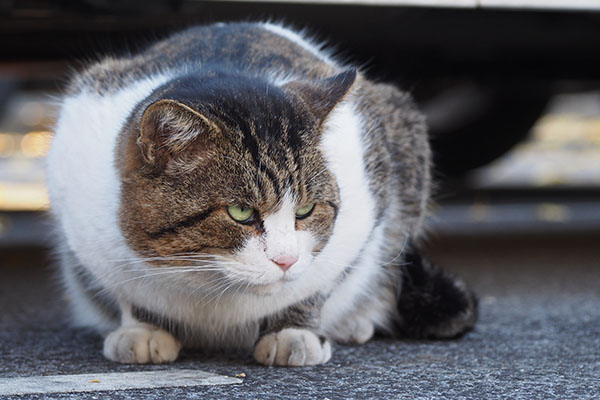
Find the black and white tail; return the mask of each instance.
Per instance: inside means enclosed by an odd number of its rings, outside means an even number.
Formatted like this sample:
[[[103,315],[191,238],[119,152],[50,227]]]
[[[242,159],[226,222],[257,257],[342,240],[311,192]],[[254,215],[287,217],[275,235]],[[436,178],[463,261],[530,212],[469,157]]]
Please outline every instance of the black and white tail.
[[[477,298],[464,282],[425,259],[416,248],[412,247],[405,255],[405,262],[402,268],[402,281],[397,298],[398,317],[396,331],[402,337],[426,339],[450,339],[460,336],[473,328],[478,316],[478,307]]]

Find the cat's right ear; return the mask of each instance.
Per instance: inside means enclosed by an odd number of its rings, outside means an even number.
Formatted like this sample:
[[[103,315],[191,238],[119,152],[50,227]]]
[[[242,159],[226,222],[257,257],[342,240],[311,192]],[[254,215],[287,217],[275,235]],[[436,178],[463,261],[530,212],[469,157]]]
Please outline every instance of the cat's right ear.
[[[357,78],[357,70],[351,69],[328,78],[316,82],[294,81],[287,83],[283,87],[296,93],[303,101],[316,118],[323,123],[327,117],[344,99],[352,90]]]
[[[185,104],[172,100],[167,99],[158,101],[147,107],[142,116],[139,128],[139,132],[136,142],[140,150],[144,163],[154,168],[162,171],[170,160],[186,151],[193,144],[195,148],[204,146],[208,143],[207,139],[220,132],[219,128],[205,116]]]

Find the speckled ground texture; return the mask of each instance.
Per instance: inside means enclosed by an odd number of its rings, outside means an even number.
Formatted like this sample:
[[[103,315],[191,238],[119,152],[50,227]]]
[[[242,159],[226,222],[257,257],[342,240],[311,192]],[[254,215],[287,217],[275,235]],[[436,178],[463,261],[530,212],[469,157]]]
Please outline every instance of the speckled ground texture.
[[[431,258],[463,276],[478,291],[481,301],[480,320],[475,330],[458,341],[418,342],[377,339],[365,345],[353,347],[337,346],[331,361],[325,365],[307,368],[268,368],[256,365],[248,355],[211,355],[186,352],[175,364],[156,366],[117,365],[102,358],[101,351],[102,339],[93,333],[69,328],[65,322],[64,303],[51,278],[51,267],[31,253],[10,251],[0,258],[0,377],[5,377],[170,369],[196,369],[228,376],[244,373],[243,383],[234,385],[100,392],[13,396],[27,399],[66,398],[162,399],[187,398],[270,399],[291,398],[300,399],[405,398],[409,399],[512,398],[550,399],[555,398],[600,398],[600,250],[596,237],[514,238],[480,237],[434,238],[430,246]]]

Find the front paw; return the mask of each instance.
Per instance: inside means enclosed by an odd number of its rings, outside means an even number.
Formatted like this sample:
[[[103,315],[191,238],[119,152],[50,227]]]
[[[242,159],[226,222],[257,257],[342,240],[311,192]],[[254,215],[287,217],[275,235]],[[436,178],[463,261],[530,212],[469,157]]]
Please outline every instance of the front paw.
[[[254,356],[257,361],[265,365],[292,366],[302,366],[322,364],[328,361],[331,357],[331,345],[325,338],[321,339],[314,333],[306,329],[288,328],[275,333],[269,334],[261,338],[255,346],[254,351]]]
[[[134,325],[136,326],[121,327],[109,334],[105,339],[103,353],[105,357],[113,361],[124,363],[136,363],[141,364],[150,363],[157,364],[175,361],[181,348],[181,343],[166,331],[147,324]]]

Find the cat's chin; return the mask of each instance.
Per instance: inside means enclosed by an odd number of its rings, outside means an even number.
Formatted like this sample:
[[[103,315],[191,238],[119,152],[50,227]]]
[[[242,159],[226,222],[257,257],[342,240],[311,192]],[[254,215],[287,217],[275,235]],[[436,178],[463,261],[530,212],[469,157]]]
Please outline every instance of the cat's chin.
[[[263,296],[268,296],[276,294],[283,288],[286,282],[283,278],[278,280],[270,283],[262,284],[254,284],[249,286],[249,290],[256,295]]]

